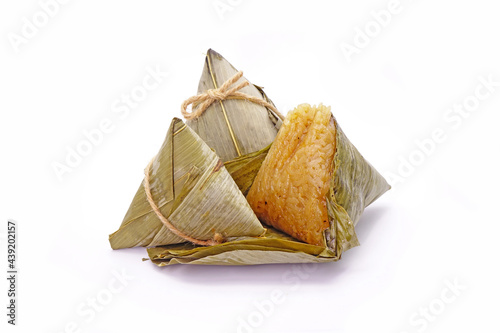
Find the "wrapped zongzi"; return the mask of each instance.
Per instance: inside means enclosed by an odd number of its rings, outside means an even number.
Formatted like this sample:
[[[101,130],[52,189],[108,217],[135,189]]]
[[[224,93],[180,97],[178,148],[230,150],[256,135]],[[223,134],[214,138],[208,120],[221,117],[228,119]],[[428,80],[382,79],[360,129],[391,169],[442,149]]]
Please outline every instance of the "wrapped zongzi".
[[[216,153],[224,162],[261,150],[272,143],[278,131],[282,116],[277,111],[243,99],[229,98],[212,103],[199,117],[187,119],[186,124],[192,128]],[[205,59],[205,63],[198,87],[198,94],[202,94],[210,90],[218,89],[238,72],[228,61],[215,51],[209,49]],[[251,84],[239,89],[239,92],[261,99],[272,104],[261,88]],[[241,76],[235,83],[236,85],[249,80]]]
[[[160,151],[146,171],[148,175],[147,188],[145,182],[141,184],[119,229],[108,237],[113,249],[141,246],[155,246],[187,242],[186,238],[178,235],[162,222],[161,216],[165,217],[178,230],[194,239],[209,240],[217,233],[224,237],[245,236],[259,236],[265,231],[248,204],[246,200],[216,154],[187,126],[179,119],[174,118]],[[149,186],[153,202],[148,201],[147,190]],[[158,206],[160,215],[153,209]]]

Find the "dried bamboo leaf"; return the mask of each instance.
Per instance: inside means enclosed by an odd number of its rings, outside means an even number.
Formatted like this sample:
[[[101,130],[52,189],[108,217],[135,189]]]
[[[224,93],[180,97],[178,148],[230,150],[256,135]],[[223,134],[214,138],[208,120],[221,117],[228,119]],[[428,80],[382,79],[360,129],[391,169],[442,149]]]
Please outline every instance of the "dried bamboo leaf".
[[[153,261],[153,263],[160,267],[168,265],[181,264],[214,265],[249,265],[272,264],[295,263],[322,263],[335,261],[339,259],[317,257],[301,252],[293,252],[265,249],[260,250],[256,249],[248,249],[242,248],[237,250],[224,252],[210,256],[203,257],[198,259],[184,258],[181,257],[172,259],[168,261],[158,260]]]
[[[183,244],[153,248],[148,248],[148,254],[153,263],[159,266],[171,265],[181,263],[224,265],[231,264],[245,265],[276,263],[313,262],[335,261],[339,259],[334,252],[319,246],[304,243],[297,240],[270,227],[264,236],[260,237],[240,237],[223,244],[207,247],[197,247],[187,244]],[[285,258],[287,261],[278,261]]]

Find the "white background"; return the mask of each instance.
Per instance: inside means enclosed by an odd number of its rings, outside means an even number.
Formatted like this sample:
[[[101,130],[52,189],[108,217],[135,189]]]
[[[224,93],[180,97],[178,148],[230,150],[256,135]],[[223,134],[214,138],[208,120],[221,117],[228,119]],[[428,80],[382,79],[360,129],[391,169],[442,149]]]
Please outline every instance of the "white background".
[[[201,1],[70,1],[59,6],[58,12],[15,48],[11,41],[34,16],[43,23],[39,1],[2,1],[0,8],[0,107],[1,181],[0,214],[2,239],[0,265],[6,270],[6,219],[17,220],[19,245],[18,326],[6,325],[7,283],[1,278],[1,332],[66,332],[135,332],[139,331],[206,332],[500,332],[498,319],[500,294],[498,192],[499,186],[500,56],[498,8],[493,1],[456,1],[402,0],[385,28],[377,25],[371,12],[389,8],[389,1]],[[361,152],[382,174],[401,177],[391,181],[394,188],[367,209],[357,228],[361,246],[346,252],[340,262],[313,266],[274,265],[247,267],[214,267],[178,266],[159,268],[140,259],[147,256],[144,248],[112,251],[106,238],[118,227],[142,179],[143,169],[162,143],[172,117],[180,115],[180,103],[196,92],[207,48],[220,52],[254,84],[261,85],[283,113],[301,102],[330,104],[339,124]],[[64,163],[68,151],[85,140],[84,132],[97,128],[103,119],[110,119],[114,129],[60,181],[53,169],[54,162]],[[140,85],[148,70],[157,66],[170,75],[124,118],[113,112],[113,103]],[[482,94],[490,93],[461,119],[447,110],[466,101],[473,104],[480,77],[498,82],[490,91],[478,87]],[[111,294],[108,286],[122,270],[131,277],[121,291]],[[427,145],[426,156],[416,143],[428,140],[439,130],[446,139]],[[340,46],[354,45],[357,35],[358,52],[347,58]],[[357,29],[372,29],[365,47]],[[107,303],[93,311],[89,302],[98,297]],[[283,293],[282,302],[270,304],[273,293]],[[419,313],[430,307],[428,319]],[[461,285],[457,291],[448,289],[454,283]]]

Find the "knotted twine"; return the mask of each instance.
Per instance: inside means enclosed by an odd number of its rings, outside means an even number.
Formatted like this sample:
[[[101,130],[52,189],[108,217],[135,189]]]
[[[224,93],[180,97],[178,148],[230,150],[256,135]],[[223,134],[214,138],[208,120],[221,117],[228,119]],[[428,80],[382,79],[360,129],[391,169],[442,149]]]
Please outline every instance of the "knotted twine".
[[[221,101],[231,99],[241,99],[249,101],[267,108],[273,111],[276,115],[282,119],[284,118],[275,107],[275,106],[262,99],[239,91],[241,89],[249,85],[249,81],[242,82],[234,87],[232,87],[243,75],[243,71],[239,71],[232,77],[225,82],[220,88],[210,89],[203,93],[189,98],[182,103],[181,108],[181,112],[185,119],[195,119],[202,115],[208,108],[212,104],[217,101]],[[148,202],[153,210],[164,226],[168,228],[172,233],[196,245],[208,246],[220,244],[225,241],[223,236],[219,233],[215,233],[213,239],[205,240],[199,240],[188,235],[179,230],[163,215],[153,199],[150,186],[150,170],[154,161],[154,157],[145,168],[145,176],[143,184]],[[197,106],[190,112],[186,111],[190,103]]]
[[[273,111],[276,115],[282,119],[285,119],[274,106],[263,99],[239,91],[239,90],[251,84],[246,80],[242,82],[234,87],[231,87],[243,76],[243,72],[239,71],[224,83],[220,88],[210,89],[203,93],[189,98],[182,103],[181,108],[181,112],[185,119],[195,119],[202,115],[208,108],[211,104],[217,101],[221,101],[231,99],[241,99],[249,101],[267,108]],[[191,104],[196,105],[192,112],[188,112],[187,107]]]

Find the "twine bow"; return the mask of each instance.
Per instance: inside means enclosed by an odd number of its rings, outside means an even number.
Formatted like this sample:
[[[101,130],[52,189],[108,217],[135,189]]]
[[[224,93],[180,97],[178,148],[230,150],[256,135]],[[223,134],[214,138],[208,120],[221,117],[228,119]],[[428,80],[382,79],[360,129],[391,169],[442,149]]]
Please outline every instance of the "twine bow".
[[[283,117],[275,107],[275,106],[262,99],[239,91],[241,89],[249,85],[248,81],[244,81],[233,87],[234,84],[243,76],[243,72],[239,71],[224,83],[220,88],[214,89],[210,89],[203,93],[189,98],[182,103],[181,108],[181,112],[185,119],[195,119],[202,115],[208,108],[211,104],[217,101],[221,101],[231,99],[239,99],[246,100],[270,109],[279,117],[283,120]],[[190,112],[187,111],[187,107],[191,104],[196,105],[196,107]]]

